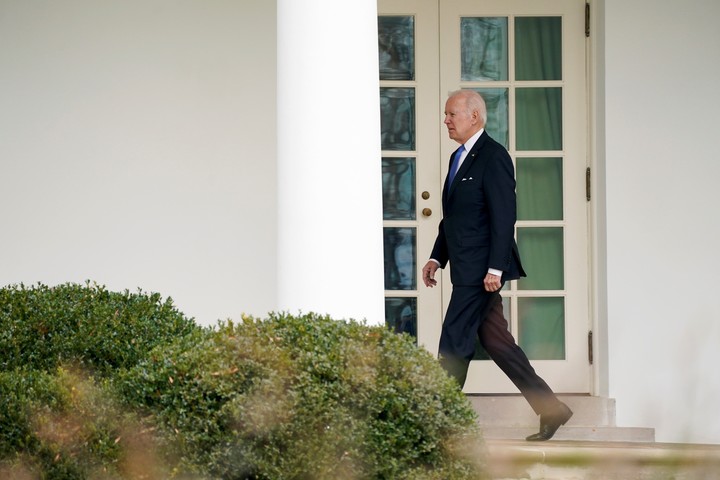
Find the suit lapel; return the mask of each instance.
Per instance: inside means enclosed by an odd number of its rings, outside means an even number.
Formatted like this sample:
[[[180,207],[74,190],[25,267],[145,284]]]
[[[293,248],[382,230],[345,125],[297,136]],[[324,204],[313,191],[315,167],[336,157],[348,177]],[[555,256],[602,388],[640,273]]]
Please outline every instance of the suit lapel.
[[[453,182],[452,185],[448,185],[448,197],[452,194],[458,184],[465,178],[465,174],[470,168],[472,164],[476,161],[479,156],[479,152],[485,142],[487,135],[486,131],[483,132],[467,155],[462,164],[458,170]],[[451,160],[452,162],[452,155]]]

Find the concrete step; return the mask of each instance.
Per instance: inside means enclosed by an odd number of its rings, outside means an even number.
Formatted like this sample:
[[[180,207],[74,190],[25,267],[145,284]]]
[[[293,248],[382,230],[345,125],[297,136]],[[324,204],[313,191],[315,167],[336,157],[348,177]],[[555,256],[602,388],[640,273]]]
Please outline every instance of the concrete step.
[[[621,442],[639,442],[652,443],[655,439],[654,428],[620,427],[615,424],[615,399],[582,395],[559,395],[560,399],[570,407],[574,414],[570,421],[557,432],[554,439],[561,440]],[[539,419],[522,396],[518,395],[496,396],[470,395],[468,397],[478,415],[485,439],[520,440],[533,433],[537,432],[539,427]]]
[[[654,442],[654,429],[630,427],[607,427],[573,426],[570,421],[565,426],[561,427],[553,437],[553,440],[564,441],[622,442],[631,442],[650,443]],[[498,440],[521,440],[538,431],[539,423],[532,427],[482,427],[483,437],[487,439]]]
[[[467,395],[470,401],[478,415],[480,424],[484,426],[523,427],[536,427],[538,423],[538,418],[525,399],[519,395],[488,396],[482,395]],[[573,425],[615,427],[615,400],[610,398],[582,395],[559,395],[558,398],[569,406],[574,413],[571,421]]]
[[[720,445],[643,443],[635,442],[584,442],[558,441],[554,439],[548,442],[532,442],[500,440],[486,440],[487,458],[486,466],[491,480],[512,480],[516,479],[535,480],[654,480],[662,479],[685,480],[716,480],[720,478]]]

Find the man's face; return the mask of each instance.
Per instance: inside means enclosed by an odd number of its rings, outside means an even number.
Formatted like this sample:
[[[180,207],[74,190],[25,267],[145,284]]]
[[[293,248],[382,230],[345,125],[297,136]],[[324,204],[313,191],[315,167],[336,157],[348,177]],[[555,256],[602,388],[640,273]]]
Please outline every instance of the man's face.
[[[464,98],[457,96],[448,99],[445,108],[445,118],[444,122],[448,130],[449,137],[459,143],[463,144],[474,134],[479,130],[479,117],[478,112],[468,113]]]

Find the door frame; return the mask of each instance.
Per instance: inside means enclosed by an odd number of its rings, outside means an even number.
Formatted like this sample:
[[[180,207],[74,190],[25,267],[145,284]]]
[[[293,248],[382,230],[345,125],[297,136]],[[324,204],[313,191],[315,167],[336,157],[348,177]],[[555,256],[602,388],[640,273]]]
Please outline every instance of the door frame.
[[[586,205],[587,213],[587,231],[588,293],[588,331],[593,333],[589,345],[593,354],[593,360],[588,367],[589,383],[589,394],[608,396],[607,293],[606,257],[605,244],[606,233],[605,222],[604,137],[602,104],[604,105],[603,65],[598,63],[602,56],[602,41],[604,33],[603,11],[604,3],[600,0],[588,0],[585,2],[591,9],[593,14],[589,16],[591,34],[585,41],[585,55],[586,69],[585,82],[587,109],[586,163],[592,174],[588,179],[592,196]],[[404,3],[400,0],[381,1],[386,8],[388,4],[397,5],[392,9],[378,7],[380,15],[414,13],[397,6]],[[442,288],[443,305],[451,292],[451,285],[448,278],[441,276],[438,286]],[[444,150],[438,146],[437,153],[443,175],[446,168]],[[417,255],[418,269],[423,263],[426,250],[418,243]],[[437,345],[419,339],[419,344],[423,345],[432,353],[437,353]],[[418,178],[418,196],[423,189],[421,179]],[[438,98],[444,103],[443,93],[438,89]],[[442,312],[437,326],[439,330],[442,319]],[[418,142],[422,140],[422,134],[418,131]],[[417,119],[422,115],[419,105]],[[437,182],[441,189],[442,176]],[[421,202],[418,202],[418,210],[421,210]],[[437,106],[439,112],[443,105]],[[442,127],[441,120],[437,124]]]

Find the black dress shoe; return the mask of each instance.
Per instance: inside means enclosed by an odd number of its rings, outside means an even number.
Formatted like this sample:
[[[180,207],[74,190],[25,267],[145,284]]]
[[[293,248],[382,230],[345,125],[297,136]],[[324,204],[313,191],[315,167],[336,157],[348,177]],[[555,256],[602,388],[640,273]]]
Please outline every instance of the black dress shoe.
[[[572,417],[573,413],[565,404],[561,403],[560,407],[555,413],[548,415],[541,415],[540,430],[538,433],[526,437],[526,441],[546,441],[552,438],[557,430],[563,425]]]

